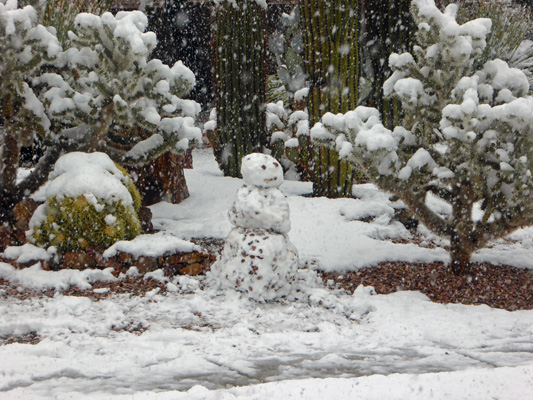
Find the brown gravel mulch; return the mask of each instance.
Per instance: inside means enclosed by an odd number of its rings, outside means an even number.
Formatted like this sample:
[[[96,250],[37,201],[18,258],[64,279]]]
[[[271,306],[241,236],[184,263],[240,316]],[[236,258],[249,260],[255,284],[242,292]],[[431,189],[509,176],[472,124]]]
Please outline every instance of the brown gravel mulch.
[[[164,283],[153,279],[145,279],[141,276],[137,277],[128,276],[116,281],[95,282],[91,284],[92,288],[87,290],[83,290],[75,286],[60,292],[65,296],[72,296],[87,297],[96,301],[104,299],[114,294],[128,294],[138,296],[143,296],[154,290],[158,290],[158,294],[166,291],[166,287]],[[5,297],[13,297],[22,300],[33,298],[53,297],[57,293],[55,289],[40,290],[28,289],[19,287],[16,283],[12,283],[4,279],[0,279],[0,298]]]
[[[365,268],[352,272],[319,272],[325,283],[342,288],[351,293],[360,285],[373,286],[378,294],[387,294],[404,290],[420,291],[429,297],[432,301],[440,303],[456,303],[470,305],[478,305],[482,304],[511,311],[520,310],[533,310],[533,270],[527,270],[509,266],[496,266],[489,264],[473,264],[471,275],[462,277],[454,276],[444,263],[424,264],[420,263],[384,262],[377,266]],[[136,296],[143,296],[155,290],[159,293],[166,293],[165,284],[153,279],[128,276],[116,281],[94,282],[90,290],[82,290],[74,286],[60,293],[64,295],[88,297],[96,301],[106,298],[114,294],[128,294]],[[13,283],[0,278],[0,298],[13,297],[23,300],[33,298],[52,297],[56,294],[55,290],[40,290],[24,289]]]
[[[33,331],[27,334],[19,335],[10,335],[4,337],[0,336],[0,345],[7,345],[15,343],[24,344],[37,344],[41,341],[41,337],[35,332]]]
[[[373,286],[378,294],[387,294],[403,290],[410,290],[419,291],[428,296],[430,300],[439,303],[456,303],[468,305],[479,305],[484,304],[494,308],[498,308],[512,311],[533,309],[533,271],[521,269],[509,266],[495,266],[487,263],[473,264],[470,276],[456,276],[450,271],[448,266],[442,263],[421,264],[398,262],[384,262],[374,267],[364,268],[354,272],[322,272],[322,277],[325,283],[332,283],[352,293],[360,285]]]

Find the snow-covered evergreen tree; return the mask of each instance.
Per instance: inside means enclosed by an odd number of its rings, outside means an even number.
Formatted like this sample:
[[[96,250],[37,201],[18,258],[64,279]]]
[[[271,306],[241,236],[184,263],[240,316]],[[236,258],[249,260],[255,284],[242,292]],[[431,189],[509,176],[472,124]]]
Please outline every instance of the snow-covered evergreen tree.
[[[38,13],[32,6],[18,7],[17,1],[11,0],[0,4],[0,77],[0,221],[5,222],[11,219],[13,206],[23,195],[24,187],[16,184],[16,173],[19,162],[20,147],[30,145],[37,134],[50,137],[50,122],[42,102],[37,98],[33,80],[39,77],[43,64],[55,61],[62,50],[53,31],[46,28],[38,23]]]
[[[62,118],[74,111],[77,119],[82,118],[92,127],[90,150],[104,151],[119,163],[143,163],[168,150],[182,150],[187,148],[190,140],[201,140],[201,132],[194,124],[200,107],[195,101],[182,99],[195,85],[195,75],[179,61],[170,67],[156,59],[148,61],[148,57],[156,44],[156,35],[152,32],[145,32],[148,21],[146,15],[139,11],[132,12],[105,13],[101,16],[85,13],[80,14],[75,18],[74,31],[69,33],[71,47],[62,54],[63,61],[75,69],[72,73],[68,73],[62,83],[63,93],[45,95],[49,112],[57,118]],[[62,76],[54,75],[53,79],[61,80]]]
[[[533,158],[533,97],[527,96],[529,89],[528,79],[523,72],[498,59],[488,61],[479,69],[475,70],[476,61],[483,53],[491,26],[491,19],[476,19],[460,25],[456,22],[457,5],[449,5],[443,14],[431,0],[413,0],[413,15],[418,27],[417,42],[412,53],[392,54],[389,61],[395,73],[384,83],[385,94],[399,96],[405,113],[403,126],[397,126],[392,132],[382,125],[378,111],[371,108],[359,107],[345,114],[326,114],[310,133],[315,139],[327,141],[351,162],[362,165],[371,179],[381,188],[397,195],[425,226],[437,234],[449,238],[451,243],[451,267],[455,274],[468,274],[471,254],[491,241],[505,236],[518,228],[533,224],[532,182]],[[430,192],[452,205],[452,215],[440,216],[425,203]],[[473,211],[476,206],[481,210],[479,218]]]
[[[487,45],[482,56],[476,60],[478,66],[482,66],[487,61],[491,59],[498,58],[504,60],[512,67],[521,69],[529,78],[530,86],[533,85],[533,42],[527,39],[529,34],[532,30],[533,17],[524,6],[513,5],[511,2],[503,0],[492,0],[481,2],[478,1],[470,3],[468,7],[462,7],[456,19],[460,22],[466,22],[474,17],[479,18],[481,17],[490,18],[492,22],[491,32],[487,37]]]

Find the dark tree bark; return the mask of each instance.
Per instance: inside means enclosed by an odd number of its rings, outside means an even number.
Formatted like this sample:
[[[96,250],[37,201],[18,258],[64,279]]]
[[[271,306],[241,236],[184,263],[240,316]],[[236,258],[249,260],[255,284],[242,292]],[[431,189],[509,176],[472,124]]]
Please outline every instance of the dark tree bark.
[[[166,201],[175,204],[177,204],[189,197],[189,194],[184,173],[184,155],[178,155],[171,152],[167,152],[145,166],[129,168],[138,189],[142,197],[144,206],[152,205],[162,201]]]

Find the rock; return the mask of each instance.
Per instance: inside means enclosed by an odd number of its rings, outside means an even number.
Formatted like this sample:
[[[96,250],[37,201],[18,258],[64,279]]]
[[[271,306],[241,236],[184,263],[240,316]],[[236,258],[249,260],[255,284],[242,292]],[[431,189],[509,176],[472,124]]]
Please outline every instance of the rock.
[[[183,168],[188,169],[192,169],[193,167],[193,163],[192,148],[188,148],[182,156],[182,158],[181,160]]]
[[[208,256],[198,252],[193,252],[191,253],[182,253],[170,255],[162,258],[160,262],[162,266],[173,266],[181,264],[191,264],[198,263],[204,260]]]
[[[195,263],[180,269],[179,272],[184,275],[197,275],[201,274],[204,270],[205,268],[202,264],[196,263]]]
[[[130,168],[130,172],[142,197],[144,206],[148,206],[163,201],[167,201],[174,204],[177,204],[189,197],[189,194],[183,169],[182,156],[169,151],[147,164],[141,167]]]
[[[116,257],[119,263],[124,264],[131,264],[133,261],[133,257],[131,254],[124,252],[118,252],[118,254]]]
[[[29,228],[29,222],[33,215],[39,204],[31,198],[25,198],[14,206],[13,212],[16,221],[15,226],[13,233],[20,243],[26,242],[26,232]]]
[[[139,273],[141,274],[145,274],[149,272],[152,272],[156,270],[160,267],[155,257],[142,256],[144,257],[141,257],[137,260],[133,262],[132,266],[137,267]]]
[[[112,268],[117,272],[118,270],[118,273],[123,272],[124,266],[124,265],[117,260],[116,257],[108,258],[104,257],[100,254],[98,254],[96,258],[96,262],[97,266],[104,269],[108,268]]]
[[[139,219],[141,223],[141,229],[143,233],[151,233],[154,231],[152,221],[152,214],[151,210],[147,207],[142,206],[144,207],[141,207],[138,213]]]
[[[78,270],[96,267],[96,260],[93,254],[87,253],[78,253],[68,252],[63,255],[62,268],[73,269],[78,269]]]
[[[191,253],[186,253],[182,255],[181,256],[181,262],[186,264],[190,264],[199,263],[208,258],[208,254],[207,253],[193,252]]]
[[[46,271],[50,271],[50,262],[46,260],[42,260],[40,261],[42,270]]]
[[[6,225],[0,225],[0,251],[4,251],[7,247],[15,245],[18,245],[19,243],[18,239],[15,237],[13,233],[14,233],[12,228]]]
[[[13,210],[14,216],[17,222],[23,223],[25,222],[27,226],[30,219],[35,211],[39,205],[36,201],[30,198],[26,198],[21,201],[15,205]]]

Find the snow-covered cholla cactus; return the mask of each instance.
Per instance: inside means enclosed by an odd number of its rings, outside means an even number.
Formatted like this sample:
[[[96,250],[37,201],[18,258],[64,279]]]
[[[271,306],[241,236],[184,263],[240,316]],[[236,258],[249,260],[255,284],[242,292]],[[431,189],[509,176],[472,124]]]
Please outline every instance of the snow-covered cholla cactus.
[[[285,169],[292,169],[295,173],[297,178],[303,180],[312,180],[314,163],[311,139],[309,133],[309,123],[307,110],[292,110],[285,108],[285,104],[281,100],[276,103],[271,103],[267,104],[267,128],[270,138],[270,147],[273,155],[277,160],[282,160]],[[305,88],[296,92],[294,98],[296,103],[301,103],[307,94],[309,89]]]
[[[294,99],[295,93],[305,87],[307,77],[303,69],[303,59],[302,57],[304,49],[303,35],[300,26],[300,12],[297,4],[289,14],[282,13],[280,21],[281,29],[275,31],[269,39],[268,43],[271,54],[275,57],[276,65],[276,74],[269,77],[269,96],[276,100],[282,100],[290,105],[294,105]]]
[[[290,229],[290,213],[287,200],[278,188],[283,182],[283,171],[278,161],[269,155],[254,153],[243,157],[241,171],[245,184],[237,193],[237,197],[229,213],[230,222],[236,227],[229,234],[220,260],[212,266],[212,274],[222,287],[235,289],[246,293],[249,298],[259,301],[272,301],[288,295],[298,267],[298,253],[286,235]]]
[[[12,210],[15,201],[12,195],[16,190],[16,171],[18,166],[20,148],[32,144],[36,133],[45,136],[49,134],[50,121],[46,115],[43,105],[37,98],[34,92],[31,80],[37,77],[43,63],[54,61],[62,50],[54,34],[38,23],[37,11],[31,6],[19,8],[16,0],[9,0],[5,2],[0,2],[0,52],[2,58],[0,62],[0,203],[0,218],[4,223],[9,217],[5,214]]]
[[[61,157],[56,163],[45,192],[47,200],[35,212],[30,222],[30,229],[27,234],[28,242],[47,248],[54,246],[60,253],[83,250],[89,247],[107,248],[119,240],[131,240],[140,233],[140,224],[137,214],[140,207],[140,197],[129,175],[119,167],[104,153],[87,153],[73,152]]]
[[[478,19],[459,25],[456,21],[457,5],[449,5],[442,14],[431,0],[413,0],[413,14],[418,26],[417,43],[412,54],[392,54],[389,61],[395,72],[384,86],[385,94],[399,96],[405,113],[404,123],[392,132],[382,125],[377,110],[361,107],[345,114],[328,114],[311,130],[314,138],[328,141],[347,159],[364,167],[368,176],[381,188],[397,195],[425,226],[437,234],[449,238],[452,271],[457,274],[468,274],[471,254],[493,240],[503,237],[521,227],[533,224],[533,182],[531,174],[533,167],[533,98],[527,96],[529,85],[524,73],[497,59],[486,62],[480,70],[474,70],[475,60],[482,54],[491,25],[490,19]],[[452,205],[452,215],[441,216],[427,206],[426,199],[430,192]],[[479,219],[473,211],[475,206],[481,209]]]
[[[62,54],[62,61],[74,68],[75,72],[66,74],[66,79],[57,74],[51,73],[42,77],[41,81],[54,81],[60,89],[49,90],[43,94],[49,113],[64,122],[69,119],[86,121],[92,128],[90,149],[106,152],[115,161],[128,164],[143,163],[168,150],[185,150],[192,139],[201,140],[201,130],[193,125],[201,106],[195,102],[181,98],[192,89],[195,83],[195,75],[179,61],[171,68],[156,59],[148,61],[148,57],[156,44],[156,35],[152,32],[145,32],[148,21],[146,15],[139,11],[131,12],[105,13],[101,16],[85,13],[79,14],[74,21],[74,31],[69,33],[71,44],[69,49]]]

